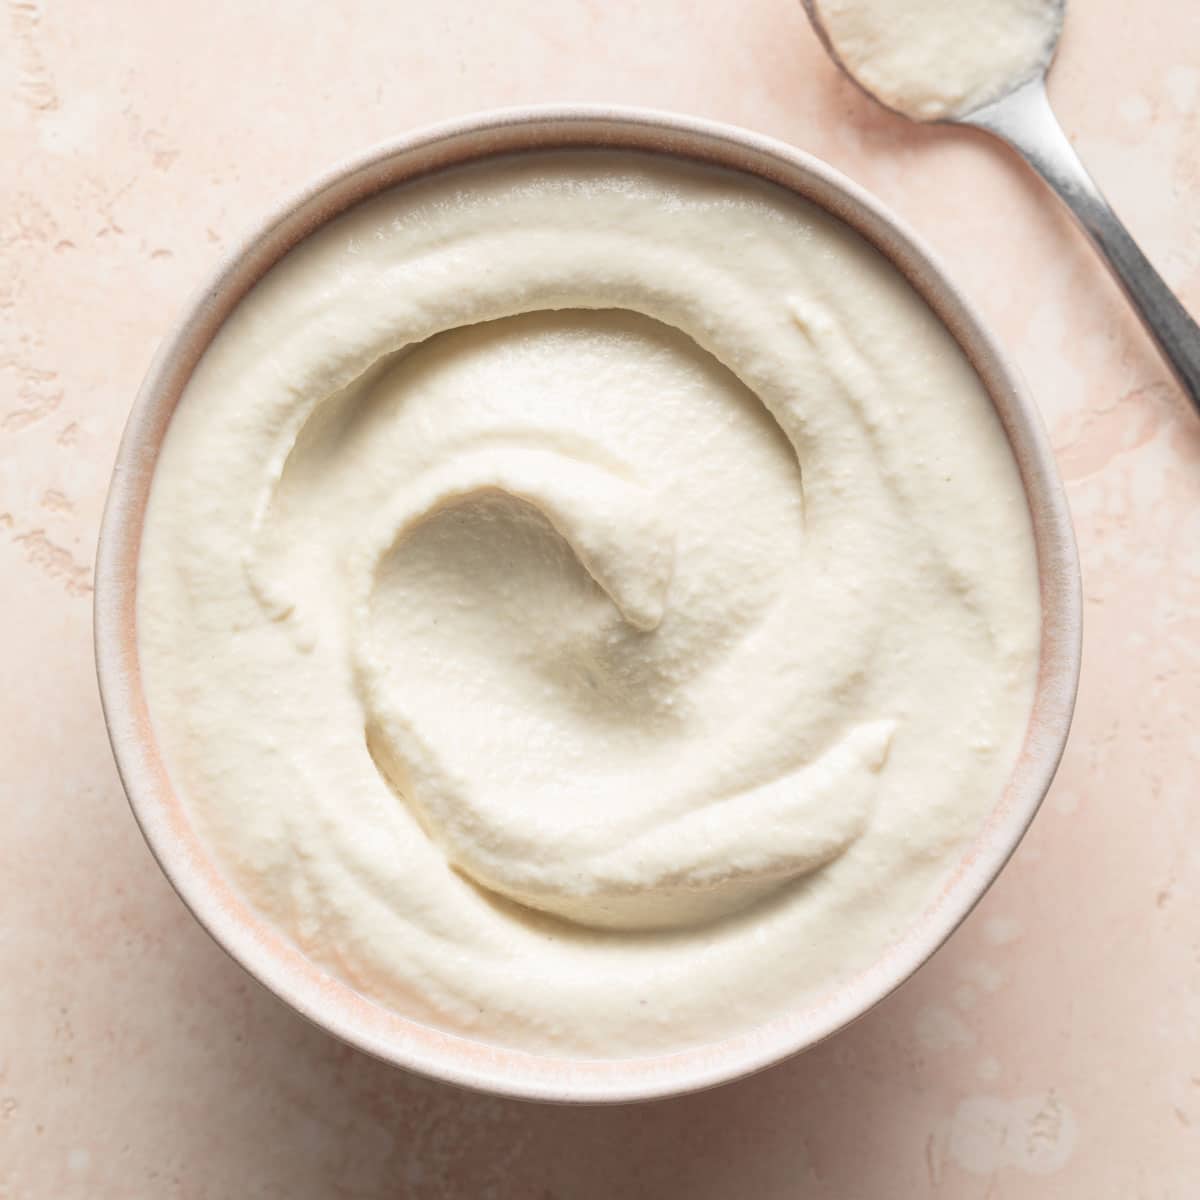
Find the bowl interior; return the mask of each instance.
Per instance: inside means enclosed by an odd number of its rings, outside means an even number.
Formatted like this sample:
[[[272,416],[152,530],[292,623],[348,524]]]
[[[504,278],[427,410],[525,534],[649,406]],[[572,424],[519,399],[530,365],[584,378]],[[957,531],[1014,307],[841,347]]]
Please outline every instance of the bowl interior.
[[[119,451],[101,533],[96,572],[95,617],[97,667],[110,740],[133,811],[162,869],[204,927],[243,967],[299,1012],[338,1037],[384,1060],[449,1081],[509,1095],[557,1101],[618,1101],[674,1094],[727,1081],[808,1047],[859,1016],[911,974],[965,918],[1016,846],[1048,788],[1066,740],[1079,672],[1081,622],[1078,565],[1067,507],[1039,417],[1003,353],[927,251],[868,195],[819,161],[769,139],[712,123],[640,110],[578,107],[509,110],[447,124],[373,149],[325,174],[258,228],[227,258],[166,339],[137,398]],[[860,233],[897,266],[955,336],[988,389],[1008,435],[1028,497],[1037,550],[1042,606],[1042,644],[1036,699],[1023,748],[1007,787],[939,894],[903,937],[867,970],[770,1023],[711,1045],[651,1057],[604,1060],[560,1060],[482,1043],[419,1024],[371,1001],[313,963],[243,901],[208,856],[171,784],[155,744],[139,670],[135,598],[141,532],[157,451],[192,370],[229,313],[264,273],[305,236],[358,201],[418,175],[498,154],[581,147],[658,152],[737,170],[774,182],[821,206]]]

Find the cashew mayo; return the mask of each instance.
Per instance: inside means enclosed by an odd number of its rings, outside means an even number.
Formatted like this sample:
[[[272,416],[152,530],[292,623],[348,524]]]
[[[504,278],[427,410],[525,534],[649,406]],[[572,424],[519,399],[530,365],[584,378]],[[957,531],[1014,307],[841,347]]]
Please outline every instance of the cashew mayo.
[[[198,366],[173,417],[157,464],[139,561],[138,638],[151,717],[173,779],[215,858],[250,901],[308,955],[364,993],[420,1021],[506,1045],[576,1056],[648,1053],[711,1040],[771,1018],[868,965],[914,922],[1004,789],[1031,714],[1041,617],[1030,517],[1010,447],[985,390],[953,338],[894,268],[844,224],[792,194],[752,178],[658,156],[594,152],[523,154],[445,171],[387,192],[335,219],[292,250],[234,310]]]

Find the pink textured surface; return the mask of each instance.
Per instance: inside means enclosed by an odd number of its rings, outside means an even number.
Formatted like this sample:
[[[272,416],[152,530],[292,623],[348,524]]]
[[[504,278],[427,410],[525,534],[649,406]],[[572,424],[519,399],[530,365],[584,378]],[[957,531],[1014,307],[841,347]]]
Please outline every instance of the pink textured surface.
[[[1200,708],[1200,427],[1069,220],[1004,152],[968,132],[907,129],[835,77],[791,0],[518,3],[283,5],[75,5],[6,0],[0,21],[0,499],[0,1009],[0,1198],[87,1197],[519,1197],[1014,1198],[1191,1197],[1200,1171],[1200,957],[1194,713]],[[925,971],[855,1027],[804,1057],[714,1093],[637,1108],[568,1111],[476,1097],[402,1075],[338,1046],[259,991],[209,943],[161,879],[128,814],[104,739],[90,662],[90,560],[109,467],[129,401],[173,311],[246,221],[349,149],[430,120],[486,106],[551,99],[613,100],[679,109],[751,126],[819,154],[883,196],[935,246],[1015,355],[1048,419],[1078,524],[1088,616],[1080,709],[1063,771],[1030,836],[980,909]],[[1192,308],[1200,308],[1200,80],[1200,9],[1172,0],[1143,23],[1123,0],[1093,0],[1073,11],[1051,91],[1069,131],[1116,205]]]

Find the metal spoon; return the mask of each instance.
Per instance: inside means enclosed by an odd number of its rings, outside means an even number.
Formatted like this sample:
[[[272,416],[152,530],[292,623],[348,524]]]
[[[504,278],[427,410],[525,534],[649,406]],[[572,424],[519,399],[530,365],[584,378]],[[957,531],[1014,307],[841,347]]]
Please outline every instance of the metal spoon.
[[[1118,281],[1145,327],[1158,346],[1192,404],[1200,411],[1200,329],[1153,267],[1105,199],[1062,130],[1052,110],[1045,89],[1045,74],[1057,43],[1057,32],[1044,67],[1032,77],[1022,80],[1000,98],[969,111],[943,120],[975,127],[999,137],[1017,151],[1065,202]],[[897,112],[862,83],[838,56],[820,16],[816,0],[802,0],[811,23],[836,65],[873,99]],[[1065,14],[1066,0],[1058,0],[1060,19]]]

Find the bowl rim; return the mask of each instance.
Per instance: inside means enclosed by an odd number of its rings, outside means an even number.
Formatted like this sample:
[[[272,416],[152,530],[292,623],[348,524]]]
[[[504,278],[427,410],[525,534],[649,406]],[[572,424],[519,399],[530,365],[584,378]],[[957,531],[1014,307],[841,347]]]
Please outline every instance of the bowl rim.
[[[457,1085],[517,1098],[568,1103],[625,1102],[684,1094],[743,1077],[812,1046],[860,1017],[913,974],[952,933],[981,898],[1024,835],[1051,783],[1067,739],[1080,672],[1082,607],[1079,565],[1068,507],[1042,421],[1015,368],[931,250],[873,196],[820,160],[778,140],[731,125],[647,108],[590,104],[528,106],[487,111],[440,123],[373,146],[327,169],[263,219],[227,255],[166,333],[135,400],[118,450],[100,532],[95,569],[94,636],[99,689],[110,743],[131,808],[155,859],[184,903],[213,939],[256,980],[317,1026],[383,1061]],[[259,278],[309,233],[361,200],[416,176],[500,154],[584,148],[650,152],[704,162],[764,178],[820,206],[864,236],[902,273],[962,346],[999,412],[1020,471],[1034,527],[1042,608],[1042,643],[1035,702],[1021,753],[1007,786],[933,901],[870,967],[767,1023],[709,1044],[658,1055],[624,1059],[564,1059],[515,1050],[435,1029],[371,1001],[305,957],[241,898],[205,851],[172,787],[156,746],[139,671],[135,605],[141,530],[158,451],[173,410],[197,362],[223,322]]]

